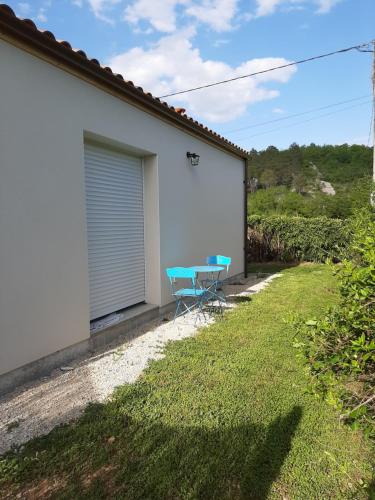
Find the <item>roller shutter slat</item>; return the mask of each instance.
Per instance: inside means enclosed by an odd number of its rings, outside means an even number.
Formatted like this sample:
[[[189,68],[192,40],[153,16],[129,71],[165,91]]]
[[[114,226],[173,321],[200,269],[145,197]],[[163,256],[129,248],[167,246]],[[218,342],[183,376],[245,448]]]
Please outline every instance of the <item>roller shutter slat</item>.
[[[94,319],[135,304],[145,300],[144,224],[143,193],[143,169],[141,159],[91,145],[85,145],[85,173],[88,249],[90,300],[90,319]]]

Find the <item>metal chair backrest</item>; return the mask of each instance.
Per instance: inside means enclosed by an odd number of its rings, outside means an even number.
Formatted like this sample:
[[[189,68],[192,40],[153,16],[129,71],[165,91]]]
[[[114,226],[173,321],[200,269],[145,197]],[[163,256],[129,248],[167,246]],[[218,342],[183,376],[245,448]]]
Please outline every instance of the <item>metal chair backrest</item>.
[[[211,256],[208,256],[206,260],[208,265],[216,265],[225,266],[226,268],[227,273],[228,273],[230,265],[231,265],[231,257],[228,257],[220,255],[215,255]]]
[[[173,293],[175,292],[175,288],[176,280],[181,279],[190,279],[192,283],[193,286],[196,287],[196,271],[193,270],[189,268],[181,267],[176,267],[172,268],[168,268],[166,269],[166,273],[169,279]]]

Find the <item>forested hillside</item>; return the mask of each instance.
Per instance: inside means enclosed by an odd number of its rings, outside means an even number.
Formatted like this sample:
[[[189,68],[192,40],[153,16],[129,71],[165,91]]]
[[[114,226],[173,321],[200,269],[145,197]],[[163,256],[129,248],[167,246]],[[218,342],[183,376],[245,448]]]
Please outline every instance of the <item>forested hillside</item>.
[[[372,149],[363,145],[318,146],[314,144],[307,146],[300,146],[294,143],[286,150],[279,150],[272,145],[263,151],[252,150],[250,154],[249,171],[249,212],[253,214],[277,214],[299,215],[309,217],[324,215],[329,217],[342,218],[350,216],[355,208],[360,207],[368,202],[371,185],[372,159]]]

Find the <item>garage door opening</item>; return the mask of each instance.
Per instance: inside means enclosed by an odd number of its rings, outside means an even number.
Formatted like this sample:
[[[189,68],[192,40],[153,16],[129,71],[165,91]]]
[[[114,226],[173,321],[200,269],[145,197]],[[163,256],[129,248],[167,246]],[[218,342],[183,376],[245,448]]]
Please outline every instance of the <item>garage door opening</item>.
[[[90,321],[145,301],[144,210],[144,179],[142,159],[134,156],[92,144],[85,144],[85,176],[88,247]]]

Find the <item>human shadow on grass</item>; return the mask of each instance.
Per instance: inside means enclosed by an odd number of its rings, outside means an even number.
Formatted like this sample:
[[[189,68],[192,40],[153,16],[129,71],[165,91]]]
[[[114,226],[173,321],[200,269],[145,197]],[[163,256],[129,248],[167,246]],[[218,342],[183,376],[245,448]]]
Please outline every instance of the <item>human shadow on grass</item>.
[[[220,415],[212,408],[212,425],[207,426],[207,413],[204,419],[207,427],[178,425],[171,426],[160,423],[162,419],[154,415],[152,419],[135,420],[128,416],[123,405],[114,402],[106,405],[93,405],[76,425],[61,427],[42,440],[36,441],[28,450],[38,453],[45,465],[40,462],[36,465],[40,470],[38,475],[41,482],[48,480],[48,476],[55,481],[57,469],[50,466],[51,462],[69,463],[57,468],[64,478],[68,478],[55,494],[67,498],[105,498],[109,497],[139,499],[187,498],[204,499],[245,499],[264,500],[268,498],[272,485],[277,479],[291,448],[293,439],[302,416],[302,409],[296,405],[285,415],[276,417],[268,427],[247,422],[231,427],[220,425]],[[129,394],[131,400],[138,406],[140,394]],[[73,458],[79,448],[79,457]]]

